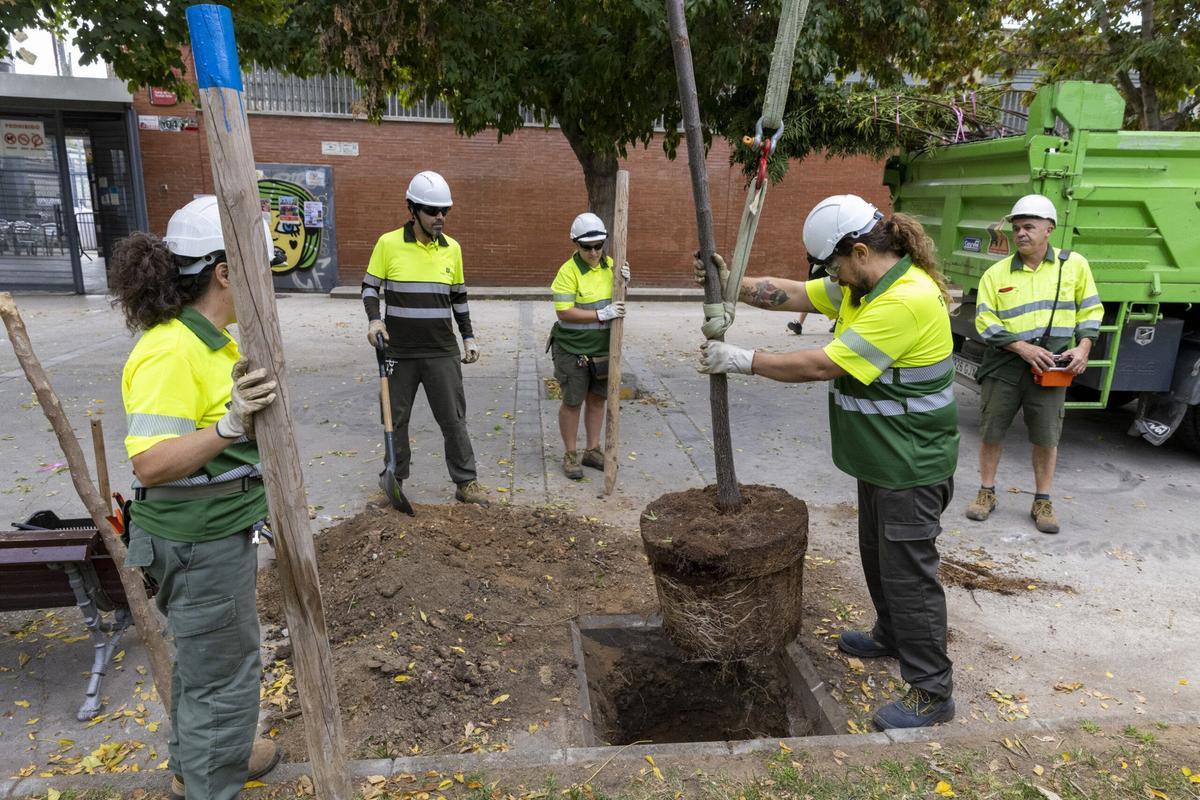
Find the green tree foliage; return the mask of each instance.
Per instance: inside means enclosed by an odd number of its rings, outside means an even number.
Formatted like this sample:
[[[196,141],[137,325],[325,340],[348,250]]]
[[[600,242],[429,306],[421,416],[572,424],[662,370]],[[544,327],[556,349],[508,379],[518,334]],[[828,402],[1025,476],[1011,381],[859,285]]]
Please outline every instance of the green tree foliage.
[[[1148,130],[1200,129],[1195,113],[1200,101],[1200,2],[1187,0],[1006,0],[997,6],[1006,23],[1002,28],[990,28],[983,36],[984,46],[963,52],[967,57],[949,72],[961,74],[963,63],[989,73],[1011,75],[1021,68],[1036,67],[1048,82],[1071,78],[1113,83],[1127,102],[1127,125]]]
[[[313,0],[287,5],[280,0],[246,0],[233,7],[241,59],[302,74],[339,73],[352,75],[366,91],[366,115],[379,118],[390,94],[446,100],[460,134],[473,135],[492,129],[500,139],[522,127],[527,113],[542,121],[556,120],[582,167],[590,208],[610,220],[616,168],[631,146],[649,146],[657,138],[672,157],[680,140],[680,112],[663,0]],[[889,127],[865,116],[863,90],[909,101],[904,75],[919,75],[956,60],[962,32],[995,22],[990,0],[812,0],[798,47],[781,155],[797,158],[816,152],[881,154],[926,139],[921,126],[932,121]],[[779,0],[688,0],[687,14],[706,141],[716,134],[738,143],[760,115],[779,12]],[[88,57],[101,57],[132,85],[163,85],[187,93],[178,47],[187,43],[184,1],[176,0],[151,4],[129,0],[56,0],[37,4],[0,4],[0,34],[27,26],[78,30],[77,43]],[[780,177],[787,162],[775,159],[772,174]],[[750,161],[750,151],[740,148],[738,158]]]

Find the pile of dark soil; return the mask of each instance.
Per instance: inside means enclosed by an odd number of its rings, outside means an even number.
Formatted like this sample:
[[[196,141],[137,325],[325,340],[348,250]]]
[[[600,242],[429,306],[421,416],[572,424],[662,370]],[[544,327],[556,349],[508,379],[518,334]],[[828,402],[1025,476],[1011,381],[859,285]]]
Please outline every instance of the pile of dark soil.
[[[346,735],[355,756],[361,757],[500,747],[513,730],[533,731],[539,722],[578,712],[578,689],[570,640],[570,619],[584,613],[653,613],[654,597],[650,574],[636,542],[603,524],[555,508],[451,506],[420,506],[414,519],[388,509],[370,510],[322,533],[315,543]],[[260,607],[264,623],[286,626],[278,582],[273,572],[260,577]],[[288,753],[305,752],[302,718],[277,715],[273,723]]]

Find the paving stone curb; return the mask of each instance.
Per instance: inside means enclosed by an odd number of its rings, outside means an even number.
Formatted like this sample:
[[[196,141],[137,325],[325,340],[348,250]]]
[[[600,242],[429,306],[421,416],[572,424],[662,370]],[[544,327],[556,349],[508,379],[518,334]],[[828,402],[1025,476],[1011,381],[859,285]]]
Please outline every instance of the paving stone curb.
[[[469,286],[469,296],[471,300],[514,300],[551,301],[551,293],[548,287],[483,287]],[[699,302],[704,296],[700,289],[680,288],[631,287],[627,293],[627,300],[634,302]],[[360,286],[336,286],[328,295],[330,299],[361,300]]]
[[[937,726],[933,728],[793,738],[786,737],[735,742],[709,742],[598,747],[584,747],[404,757],[395,759],[358,760],[350,762],[351,773],[360,779],[371,775],[420,774],[430,771],[445,773],[569,766],[642,761],[649,754],[661,766],[670,766],[674,761],[692,758],[719,758],[775,752],[782,744],[796,752],[836,750],[851,751],[918,743],[959,744],[1013,735],[1075,731],[1084,717],[1060,717],[1017,721],[988,727],[985,735],[980,727]],[[123,792],[136,788],[167,789],[171,775],[165,771],[0,779],[0,798],[7,800],[45,793],[51,787],[61,790],[109,787]],[[1176,711],[1161,714],[1113,717],[1104,720],[1105,727],[1146,726],[1158,722],[1179,726],[1200,726],[1200,712]],[[269,775],[271,783],[292,781],[313,772],[306,761],[281,764]]]

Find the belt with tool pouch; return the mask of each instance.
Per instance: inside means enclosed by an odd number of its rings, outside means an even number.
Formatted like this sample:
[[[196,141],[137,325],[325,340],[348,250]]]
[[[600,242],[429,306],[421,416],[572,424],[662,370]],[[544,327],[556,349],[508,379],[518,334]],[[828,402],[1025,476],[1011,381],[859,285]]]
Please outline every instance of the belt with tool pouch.
[[[262,485],[262,476],[247,476],[240,479],[188,486],[183,485],[173,486],[135,487],[134,492],[134,500],[141,501],[177,500],[181,501],[216,498],[240,494]]]

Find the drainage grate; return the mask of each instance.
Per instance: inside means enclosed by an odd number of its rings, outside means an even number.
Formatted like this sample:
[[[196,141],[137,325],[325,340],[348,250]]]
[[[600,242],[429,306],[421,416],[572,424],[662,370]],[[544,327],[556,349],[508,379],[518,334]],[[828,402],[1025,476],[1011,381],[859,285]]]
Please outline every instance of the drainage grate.
[[[740,740],[834,734],[846,731],[845,718],[819,679],[803,651],[794,643],[775,656],[728,665],[691,661],[664,635],[659,618],[629,615],[583,616],[571,624],[584,719],[582,733],[586,745],[621,745],[643,741],[656,743]]]

